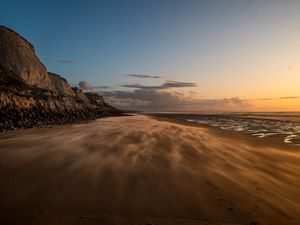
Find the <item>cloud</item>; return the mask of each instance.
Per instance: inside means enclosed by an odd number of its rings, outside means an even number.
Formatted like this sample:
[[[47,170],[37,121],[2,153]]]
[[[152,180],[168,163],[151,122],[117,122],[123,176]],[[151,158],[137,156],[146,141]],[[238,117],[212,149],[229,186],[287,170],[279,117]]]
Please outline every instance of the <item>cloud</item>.
[[[94,86],[91,88],[96,89],[108,89],[112,87],[104,85],[102,86]]]
[[[113,97],[106,97],[106,102],[107,100],[110,104],[118,106],[118,108],[135,108],[139,108],[147,106],[149,103],[149,101],[137,99],[127,98],[118,98],[111,96]]]
[[[274,100],[274,98],[261,98],[257,99],[252,99],[254,100],[265,101]]]
[[[83,90],[91,90],[94,88],[86,81],[80,81],[78,85],[79,85],[79,87]]]
[[[280,99],[296,99],[300,98],[299,96],[287,96],[283,97],[278,98]]]
[[[190,111],[213,110],[245,110],[249,109],[250,105],[247,100],[243,100],[237,97],[232,98],[214,99],[192,98],[188,95],[183,92],[174,91],[167,88],[153,88],[138,86],[139,88],[132,91],[123,91],[101,92],[107,101],[113,105],[122,109],[134,109],[138,110],[159,111]]]
[[[266,98],[252,99],[255,100],[263,101],[278,100],[285,100],[292,99],[296,99],[300,98],[300,96],[283,96],[285,97],[271,98]]]
[[[138,84],[129,84],[122,85],[120,86],[130,88],[143,89],[153,90],[164,89],[176,88],[191,87],[197,87],[197,84],[195,83],[183,82],[171,81],[167,81],[161,85],[157,86],[146,86]]]
[[[288,69],[289,72],[297,72],[297,67],[291,66],[289,66]]]
[[[109,89],[112,87],[104,85],[102,86],[92,86],[89,82],[85,81],[80,81],[78,84],[79,87],[83,90],[90,90],[88,91],[94,90]]]
[[[190,111],[213,110],[245,110],[249,109],[249,103],[247,100],[243,100],[237,97],[218,99],[207,99],[200,97],[197,92],[189,91],[186,92],[180,88],[187,88],[198,87],[197,83],[173,81],[167,81],[160,85],[152,86],[137,84],[125,84],[120,86],[123,87],[128,88],[128,90],[116,91],[104,90],[110,88],[109,86],[102,86],[94,87],[85,81],[81,81],[79,85],[83,90],[100,89],[102,88],[103,90],[98,90],[98,93],[104,96],[105,100],[114,106],[123,109],[145,110],[152,111]]]
[[[199,97],[197,93],[192,91],[186,92],[176,90],[178,89],[188,87],[198,87],[196,83],[172,81],[167,81],[161,85],[155,86],[149,86],[137,84],[131,84],[121,85],[122,87],[131,88],[134,90],[122,91],[108,91],[100,92],[105,98],[111,104],[122,109],[151,110],[149,111],[190,111],[213,110],[247,110],[251,106],[247,100],[243,100],[237,97],[218,99],[206,99]]]
[[[75,62],[72,60],[66,59],[62,59],[58,61],[59,63],[66,64],[71,64]]]
[[[144,78],[155,79],[162,78],[164,77],[158,76],[149,75],[141,74],[128,74],[127,76],[139,78]]]

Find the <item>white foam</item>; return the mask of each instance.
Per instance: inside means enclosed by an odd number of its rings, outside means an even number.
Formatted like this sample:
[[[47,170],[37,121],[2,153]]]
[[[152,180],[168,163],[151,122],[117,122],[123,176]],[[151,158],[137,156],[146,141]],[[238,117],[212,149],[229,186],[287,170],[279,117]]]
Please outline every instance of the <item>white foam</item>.
[[[210,125],[214,127],[217,127],[223,130],[231,130],[233,131],[247,133],[258,138],[264,138],[272,136],[280,135],[284,135],[284,142],[287,143],[300,145],[300,123],[283,121],[267,120],[263,119],[259,119],[241,118],[233,117],[203,116],[199,116],[199,119],[186,119],[186,121],[191,122]]]

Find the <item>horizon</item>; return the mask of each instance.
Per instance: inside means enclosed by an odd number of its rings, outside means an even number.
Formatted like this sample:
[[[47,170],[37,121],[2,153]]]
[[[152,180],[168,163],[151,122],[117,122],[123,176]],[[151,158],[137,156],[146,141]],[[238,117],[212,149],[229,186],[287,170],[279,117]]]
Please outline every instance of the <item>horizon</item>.
[[[194,112],[213,111],[236,112],[300,112],[300,95],[299,91],[300,75],[300,49],[299,36],[300,16],[298,12],[300,1],[263,1],[247,0],[238,2],[229,0],[219,1],[166,1],[96,1],[48,2],[41,6],[36,0],[28,3],[20,1],[7,1],[1,10],[0,19],[2,24],[18,33],[33,45],[38,56],[49,71],[60,75],[67,79],[69,83],[84,90],[98,92],[112,105],[125,110]]]

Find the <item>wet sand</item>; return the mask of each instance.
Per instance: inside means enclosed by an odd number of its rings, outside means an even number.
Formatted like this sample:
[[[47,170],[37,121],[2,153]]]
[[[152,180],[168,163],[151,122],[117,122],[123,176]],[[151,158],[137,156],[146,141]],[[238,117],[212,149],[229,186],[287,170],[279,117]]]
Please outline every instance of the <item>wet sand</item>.
[[[0,224],[45,225],[132,225],[138,224],[169,225],[181,224],[192,225],[234,225],[239,224],[258,225],[300,225],[300,150],[285,144],[279,144],[271,138],[262,140],[233,132],[226,132],[207,127],[191,126],[187,124],[161,120],[139,115],[140,116],[105,118],[91,123],[48,128],[25,130],[0,135]]]

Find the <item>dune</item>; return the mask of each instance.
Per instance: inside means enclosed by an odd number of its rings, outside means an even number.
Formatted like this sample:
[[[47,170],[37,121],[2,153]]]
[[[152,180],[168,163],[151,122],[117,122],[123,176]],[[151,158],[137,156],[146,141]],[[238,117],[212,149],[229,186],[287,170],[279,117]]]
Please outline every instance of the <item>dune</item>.
[[[90,123],[60,126],[51,128],[37,128],[13,132],[0,135],[0,224],[45,225],[51,224],[64,225],[135,225],[139,224],[168,225],[180,224],[191,225],[258,225],[296,225],[300,223],[300,150],[286,145],[275,145],[270,138],[260,143],[260,139],[240,134],[229,135],[208,127],[190,126],[170,121],[164,121],[141,115],[137,116],[104,118]]]

